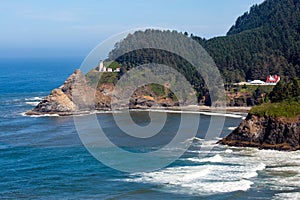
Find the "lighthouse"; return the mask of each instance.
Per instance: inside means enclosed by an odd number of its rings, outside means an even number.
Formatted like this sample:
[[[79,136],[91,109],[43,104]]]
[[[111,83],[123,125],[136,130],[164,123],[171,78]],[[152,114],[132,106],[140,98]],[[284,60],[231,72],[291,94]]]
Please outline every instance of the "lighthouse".
[[[103,60],[100,60],[99,67],[99,72],[103,72],[105,67],[104,66]],[[105,71],[106,71],[106,70],[105,69]]]

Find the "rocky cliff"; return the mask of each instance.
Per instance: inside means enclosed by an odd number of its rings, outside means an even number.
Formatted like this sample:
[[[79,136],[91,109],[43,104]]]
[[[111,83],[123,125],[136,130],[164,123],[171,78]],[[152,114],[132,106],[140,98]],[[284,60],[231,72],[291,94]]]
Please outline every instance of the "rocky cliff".
[[[92,88],[91,88],[86,84],[84,76],[80,70],[75,70],[75,71],[59,88],[55,89],[46,97],[33,109],[32,110],[27,112],[26,114],[29,115],[53,114],[65,115],[69,115],[73,112],[79,109],[78,105],[76,105],[73,101],[72,96],[72,92],[75,90],[88,91],[92,91]],[[76,80],[78,80],[78,82],[81,82],[80,86],[76,87],[75,84]]]
[[[113,83],[102,83],[95,87],[91,86],[87,81],[86,78],[80,70],[76,70],[59,88],[55,89],[46,97],[33,109],[25,114],[30,115],[57,114],[61,116],[70,115],[77,113],[87,112],[95,110],[111,110],[111,101],[113,97],[113,93],[115,86]],[[180,104],[171,98],[165,95],[157,95],[152,91],[150,87],[146,86],[145,87],[137,89],[133,94],[128,104],[129,108],[134,109],[139,108],[162,107],[168,107],[177,106]],[[119,109],[122,109],[122,105],[120,105]]]
[[[245,120],[241,123],[239,127],[235,129],[232,133],[225,138],[219,141],[218,143],[225,145],[241,147],[256,147],[261,149],[265,149],[282,150],[289,151],[300,150],[300,115],[294,118],[276,117],[278,118],[266,117],[260,117],[256,115],[249,114]]]

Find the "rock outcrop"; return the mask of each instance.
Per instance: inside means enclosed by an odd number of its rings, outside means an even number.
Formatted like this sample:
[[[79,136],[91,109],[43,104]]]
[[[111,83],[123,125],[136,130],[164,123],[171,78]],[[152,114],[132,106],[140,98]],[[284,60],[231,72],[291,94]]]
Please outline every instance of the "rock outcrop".
[[[296,118],[288,119],[283,117],[279,118],[265,117],[260,117],[255,115],[249,114],[245,120],[241,123],[239,127],[235,129],[232,133],[225,138],[219,141],[218,143],[225,145],[241,147],[254,147],[262,149],[266,149],[279,150],[289,151],[300,150],[300,116],[294,117]]]
[[[87,85],[84,76],[80,70],[75,70],[75,72],[65,81],[63,85],[58,88],[53,90],[50,95],[45,98],[32,110],[27,112],[26,114],[29,115],[55,114],[61,115],[62,116],[66,115],[70,115],[74,112],[78,111],[81,106],[84,105],[90,104],[89,100],[93,92],[93,89]],[[74,92],[83,94],[79,100],[74,103],[73,94]]]
[[[111,110],[112,105],[111,105],[114,95],[113,93],[116,86],[112,83],[103,83],[95,87],[88,84],[86,78],[80,70],[76,70],[59,88],[55,89],[51,92],[49,96],[45,97],[35,108],[25,114],[30,115],[57,114],[61,116],[70,115],[77,113],[79,114],[95,110]],[[179,106],[179,102],[173,101],[170,97],[162,96],[158,96],[152,91],[148,87],[140,88],[135,91],[127,103],[113,108],[121,109],[125,106],[131,109],[143,108],[158,107],[168,107]],[[147,95],[143,94],[147,93]]]

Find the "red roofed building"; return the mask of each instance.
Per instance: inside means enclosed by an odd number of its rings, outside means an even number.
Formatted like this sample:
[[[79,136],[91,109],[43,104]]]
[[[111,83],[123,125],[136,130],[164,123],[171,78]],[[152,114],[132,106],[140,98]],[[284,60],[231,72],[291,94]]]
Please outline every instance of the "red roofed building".
[[[266,82],[267,83],[278,83],[280,80],[280,76],[276,75],[272,76],[273,75],[269,75],[268,77],[267,75]]]

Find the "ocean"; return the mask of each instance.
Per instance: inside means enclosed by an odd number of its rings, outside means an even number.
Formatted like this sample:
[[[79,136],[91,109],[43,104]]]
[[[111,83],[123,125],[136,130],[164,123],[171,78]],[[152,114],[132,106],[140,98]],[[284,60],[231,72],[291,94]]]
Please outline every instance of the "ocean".
[[[251,148],[238,148],[216,145],[218,138],[207,141],[203,140],[212,116],[208,114],[188,114],[190,121],[200,116],[199,128],[195,137],[191,138],[192,144],[182,156],[161,169],[147,172],[122,172],[105,165],[92,156],[82,143],[76,129],[72,116],[64,117],[51,116],[29,117],[23,113],[33,108],[41,99],[49,94],[51,90],[61,85],[68,76],[81,65],[81,59],[4,59],[0,60],[0,176],[0,199],[211,199],[300,199],[300,152],[280,152],[268,150],[259,150]],[[112,112],[97,113],[97,118],[103,125],[107,135],[121,144],[123,149],[134,152],[146,153],[151,150],[151,146],[132,144],[120,134]],[[181,113],[167,113],[167,126],[162,131],[159,141],[164,141],[171,137],[178,127]],[[237,114],[226,118],[220,137],[224,137],[242,121],[243,114]],[[139,111],[130,113],[134,120],[139,125],[146,126],[149,119],[148,112]],[[112,153],[107,155],[110,160],[121,166],[127,165],[125,156],[118,160]],[[98,151],[111,152],[104,148]],[[208,147],[208,152],[202,147]],[[169,153],[175,152],[172,148]]]

